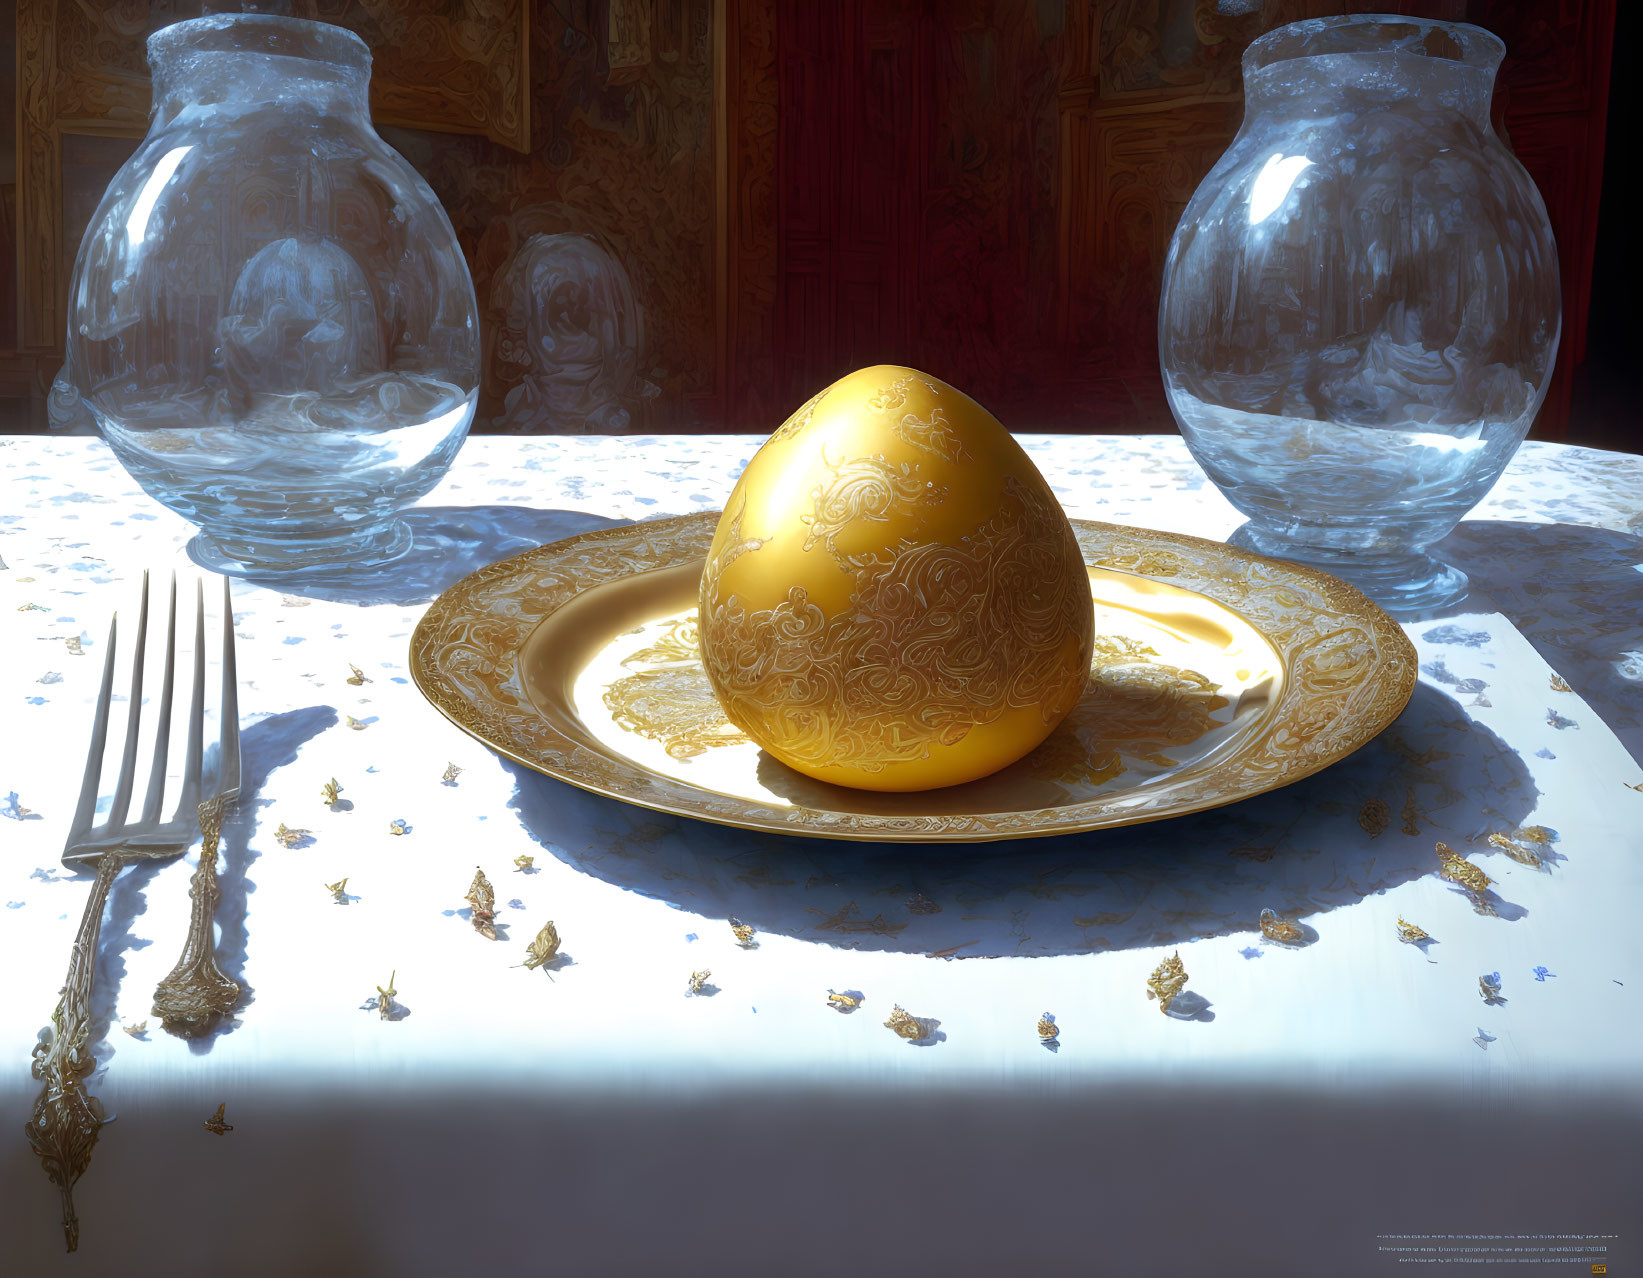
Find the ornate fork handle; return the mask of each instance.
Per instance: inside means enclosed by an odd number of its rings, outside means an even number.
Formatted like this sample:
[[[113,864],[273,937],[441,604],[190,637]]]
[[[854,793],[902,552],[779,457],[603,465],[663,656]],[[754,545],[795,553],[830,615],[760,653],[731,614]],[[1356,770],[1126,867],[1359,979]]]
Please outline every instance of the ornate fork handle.
[[[111,885],[129,859],[123,848],[114,848],[102,854],[97,863],[97,874],[78,929],[65,981],[50,1027],[44,1028],[33,1051],[32,1075],[44,1084],[25,1129],[31,1147],[39,1157],[51,1181],[61,1189],[62,1223],[68,1251],[77,1250],[79,1225],[72,1198],[73,1186],[87,1169],[105,1117],[101,1101],[87,1091],[86,1080],[97,1064],[89,1052],[90,1004],[102,918]]]
[[[224,802],[223,796],[216,796],[197,805],[203,842],[197,868],[191,879],[191,916],[183,952],[172,972],[157,986],[152,1010],[169,1032],[185,1037],[196,1037],[208,1032],[220,1017],[230,1012],[242,993],[239,985],[220,971],[215,958],[214,915],[220,896],[216,868]]]

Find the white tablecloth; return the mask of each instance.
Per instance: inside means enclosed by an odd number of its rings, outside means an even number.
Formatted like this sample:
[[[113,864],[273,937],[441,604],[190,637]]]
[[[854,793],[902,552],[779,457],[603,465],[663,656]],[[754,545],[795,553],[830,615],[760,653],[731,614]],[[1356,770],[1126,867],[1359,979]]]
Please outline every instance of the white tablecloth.
[[[21,1134],[35,1094],[28,1054],[54,1003],[88,883],[60,867],[111,611],[132,609],[143,567],[193,576],[187,524],[146,498],[95,439],[0,439],[0,1179],[0,1273],[441,1274],[513,1266],[567,1273],[1383,1273],[1411,1260],[1613,1266],[1643,1258],[1643,942],[1643,459],[1533,444],[1444,548],[1479,588],[1457,608],[1405,625],[1422,656],[1422,683],[1398,724],[1351,759],[1286,790],[1193,818],[1058,840],[914,849],[775,838],[669,818],[589,795],[501,761],[442,719],[408,683],[406,644],[427,600],[481,564],[590,527],[719,507],[756,439],[470,439],[446,481],[411,515],[418,547],[409,564],[329,591],[234,584],[246,780],[225,830],[221,956],[249,994],[234,1023],[206,1041],[127,1035],[181,948],[192,858],[124,874],[103,925],[96,1091],[114,1115],[78,1188],[81,1252],[62,1256],[56,1196]],[[1023,437],[1070,514],[1224,538],[1240,520],[1172,438]],[[1436,840],[1461,850],[1495,878],[1492,917],[1437,877]],[[1179,950],[1198,1019],[1163,1018],[1144,995],[1147,973]],[[497,887],[501,941],[476,936],[462,899],[477,862]],[[1539,824],[1551,833],[1539,871],[1490,849],[1487,835]],[[1292,952],[1260,938],[1261,908],[1304,922],[1318,941]],[[568,956],[549,973],[513,966],[550,917]],[[932,1042],[910,1045],[881,1025],[894,1003],[940,1023]],[[393,971],[404,1016],[385,1023],[369,1003]],[[1400,915],[1433,935],[1425,950],[1396,941]],[[1045,1010],[1063,1027],[1053,1053],[1034,1030]],[[219,1101],[235,1131],[219,1138],[201,1127]],[[1477,977],[1494,971],[1506,1002],[1485,1006]],[[319,788],[334,775],[351,807],[324,807]],[[861,992],[855,1013],[828,1007],[828,990]],[[729,916],[758,929],[756,949],[737,946]],[[1384,830],[1358,819],[1374,798],[1392,814]],[[272,837],[280,823],[312,832],[290,849]],[[712,969],[705,994],[686,997],[687,975]],[[346,904],[322,886],[348,876]]]

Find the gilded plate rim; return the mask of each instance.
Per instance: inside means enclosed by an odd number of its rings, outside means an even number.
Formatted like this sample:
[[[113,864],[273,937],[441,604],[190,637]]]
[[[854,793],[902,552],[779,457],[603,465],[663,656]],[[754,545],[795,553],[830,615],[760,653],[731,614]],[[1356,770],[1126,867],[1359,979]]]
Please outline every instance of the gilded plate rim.
[[[705,554],[722,512],[715,510],[589,531],[500,560],[458,580],[434,599],[412,633],[409,656],[414,684],[437,710],[499,755],[582,789],[644,808],[752,831],[852,841],[958,843],[1055,836],[1145,823],[1212,809],[1291,785],[1354,753],[1393,722],[1409,702],[1418,679],[1418,654],[1400,626],[1360,591],[1327,573],[1191,535],[1078,519],[1071,520],[1087,565],[1140,576],[1189,590],[1244,618],[1280,656],[1287,677],[1271,716],[1285,742],[1250,760],[1238,754],[1206,770],[1195,791],[1153,808],[1114,810],[1123,788],[1083,803],[1033,811],[926,816],[857,814],[778,806],[710,791],[594,750],[545,721],[527,697],[512,663],[537,625],[587,588],[620,578],[682,565]],[[1224,776],[1237,763],[1241,776]]]

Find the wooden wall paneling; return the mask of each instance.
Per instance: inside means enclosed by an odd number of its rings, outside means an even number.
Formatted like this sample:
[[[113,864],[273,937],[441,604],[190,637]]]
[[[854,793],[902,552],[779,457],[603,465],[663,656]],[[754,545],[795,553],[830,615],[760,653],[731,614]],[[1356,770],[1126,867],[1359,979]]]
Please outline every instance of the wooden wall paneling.
[[[720,336],[727,381],[723,417],[715,421],[728,427],[772,431],[787,413],[776,393],[776,316],[778,239],[777,136],[779,100],[777,69],[778,0],[722,0],[724,112],[725,202],[721,215],[728,254],[726,261],[727,323]]]
[[[1584,361],[1602,179],[1617,0],[1554,0],[1529,6],[1504,0],[1470,0],[1466,19],[1492,30],[1506,42],[1509,51],[1497,78],[1496,123],[1542,192],[1558,244],[1563,306],[1563,330],[1556,373],[1534,428],[1535,436],[1557,439],[1566,433],[1575,367]]]

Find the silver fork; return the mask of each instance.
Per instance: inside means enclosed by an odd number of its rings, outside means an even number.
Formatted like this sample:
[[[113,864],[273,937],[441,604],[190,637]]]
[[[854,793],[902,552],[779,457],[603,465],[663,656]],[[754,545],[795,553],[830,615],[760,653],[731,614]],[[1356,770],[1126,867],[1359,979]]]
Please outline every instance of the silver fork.
[[[202,845],[197,868],[191,880],[191,917],[183,952],[171,973],[157,986],[152,1010],[169,1032],[185,1037],[200,1037],[235,1006],[242,992],[239,985],[220,971],[215,956],[214,914],[221,896],[216,873],[220,829],[224,808],[238,797],[241,775],[237,701],[237,680],[232,609],[228,581],[225,577],[220,725],[216,795],[198,804],[197,813]],[[196,625],[195,653],[204,652],[203,601]]]
[[[101,1102],[87,1091],[86,1081],[97,1065],[90,1053],[91,1003],[102,917],[109,892],[119,872],[134,861],[174,859],[193,841],[201,810],[204,696],[203,590],[199,590],[192,688],[180,801],[170,820],[162,820],[175,668],[176,582],[171,583],[166,656],[148,784],[141,815],[132,823],[127,818],[133,793],[141,714],[149,579],[145,572],[137,625],[124,748],[114,795],[103,823],[93,828],[110,713],[117,640],[117,614],[112,621],[82,788],[61,860],[72,868],[94,863],[97,872],[78,929],[60,999],[33,1052],[32,1074],[44,1084],[25,1129],[31,1146],[61,1193],[65,1242],[72,1253],[78,1246],[78,1221],[72,1199],[73,1186],[87,1169],[105,1117]],[[238,717],[227,713],[223,718],[225,762],[232,744],[234,786],[238,785]],[[232,645],[232,619],[224,580],[226,644]]]

